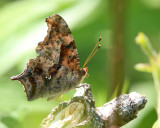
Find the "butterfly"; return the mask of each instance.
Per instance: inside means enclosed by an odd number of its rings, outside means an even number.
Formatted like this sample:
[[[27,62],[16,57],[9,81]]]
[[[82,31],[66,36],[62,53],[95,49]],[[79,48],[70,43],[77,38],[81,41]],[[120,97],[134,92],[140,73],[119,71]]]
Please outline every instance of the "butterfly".
[[[21,83],[24,87],[28,102],[34,100],[38,98],[47,98],[48,100],[52,100],[57,98],[63,94],[71,90],[76,88],[83,80],[87,74],[88,68],[83,66],[83,68],[79,68],[79,59],[74,39],[73,38],[72,34],[67,24],[64,19],[60,16],[56,14],[55,14],[45,19],[48,26],[47,34],[43,41],[38,43],[38,47],[37,45],[36,50],[38,56],[33,59],[30,59],[25,70],[20,74],[16,76],[11,77],[12,80],[17,80],[21,82]]]

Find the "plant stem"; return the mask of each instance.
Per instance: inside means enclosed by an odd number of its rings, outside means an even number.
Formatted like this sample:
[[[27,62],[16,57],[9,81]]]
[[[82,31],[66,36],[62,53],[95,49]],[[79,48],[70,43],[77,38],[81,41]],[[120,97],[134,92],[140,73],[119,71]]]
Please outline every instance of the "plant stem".
[[[160,70],[158,66],[156,61],[158,60],[154,58],[150,58],[150,62],[151,64],[153,69],[152,70],[152,75],[154,80],[156,91],[157,89],[157,114],[159,120],[160,118]]]
[[[125,17],[126,5],[126,1],[124,0],[113,0],[112,2],[111,0],[111,5],[112,13],[113,11],[111,18],[112,16],[112,26],[113,30],[112,41],[112,47],[110,51],[110,71],[110,81],[111,89],[110,93],[113,94],[118,85],[119,86],[118,88],[117,95],[120,95],[123,83],[124,83],[125,71],[125,67],[124,63],[125,57],[124,48],[125,38]]]

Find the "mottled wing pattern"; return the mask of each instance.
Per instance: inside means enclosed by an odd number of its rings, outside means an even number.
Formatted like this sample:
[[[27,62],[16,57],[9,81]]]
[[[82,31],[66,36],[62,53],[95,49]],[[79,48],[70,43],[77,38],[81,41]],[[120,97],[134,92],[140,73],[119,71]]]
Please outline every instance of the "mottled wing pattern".
[[[55,14],[47,18],[46,20],[48,27],[47,35],[43,41],[39,43],[36,49],[36,52],[40,55],[33,59],[30,59],[27,65],[27,67],[22,74],[15,76],[11,77],[12,80],[19,80],[24,86],[27,97],[28,100],[32,100],[36,99],[40,97],[45,97],[49,98],[58,96],[64,92],[62,92],[65,86],[72,86],[71,85],[72,80],[76,79],[74,86],[75,86],[77,82],[76,80],[80,79],[78,75],[79,69],[79,61],[76,47],[70,30],[63,18],[58,15]],[[70,88],[72,87],[68,87],[68,91]],[[62,89],[61,86],[64,86]],[[62,85],[65,84],[67,85]]]
[[[78,69],[79,67],[79,61],[76,46],[70,30],[67,24],[64,20],[63,18],[58,15],[55,14],[47,18],[46,20],[48,27],[47,35],[44,40],[44,41],[39,43],[36,49],[36,52],[40,55],[44,55],[49,57],[55,64],[59,64],[59,61],[63,62],[64,65],[69,66],[69,68],[74,68]],[[67,63],[68,61],[70,62],[66,64],[65,61],[66,60]]]

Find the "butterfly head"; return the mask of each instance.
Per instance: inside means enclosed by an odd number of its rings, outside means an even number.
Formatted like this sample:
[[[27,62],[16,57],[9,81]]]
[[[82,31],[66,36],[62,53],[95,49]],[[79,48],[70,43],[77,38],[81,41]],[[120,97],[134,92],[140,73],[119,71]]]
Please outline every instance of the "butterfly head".
[[[80,71],[82,76],[85,77],[87,75],[88,67],[84,67],[86,68],[82,68]]]

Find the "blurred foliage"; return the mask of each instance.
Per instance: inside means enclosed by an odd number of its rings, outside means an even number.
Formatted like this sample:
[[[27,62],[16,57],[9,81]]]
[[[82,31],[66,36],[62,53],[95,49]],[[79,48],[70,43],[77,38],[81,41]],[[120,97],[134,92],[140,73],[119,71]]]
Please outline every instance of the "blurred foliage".
[[[149,65],[148,63],[146,67],[146,64],[136,64],[135,68],[140,71],[148,72],[152,73],[153,78],[155,86],[157,93],[157,112],[158,120],[160,119],[160,52],[159,54],[153,49],[151,44],[149,40],[145,34],[141,32],[141,34],[140,32],[136,38],[136,42],[141,48],[147,56],[149,60]],[[160,125],[159,121],[157,121],[155,126],[155,123],[154,126],[155,127],[157,128],[160,127]]]
[[[60,99],[48,102],[46,99],[40,99],[30,102],[26,100],[24,90],[21,84],[15,81],[10,80],[11,76],[21,73],[24,69],[28,60],[36,56],[35,50],[37,43],[43,40],[46,34],[47,26],[45,22],[45,18],[55,13],[61,15],[66,21],[70,27],[75,40],[79,55],[80,61],[81,67],[101,35],[102,39],[102,48],[88,64],[89,70],[89,77],[83,81],[91,84],[92,91],[96,102],[96,106],[100,106],[107,102],[107,93],[109,89],[108,79],[109,75],[108,59],[109,55],[108,52],[112,47],[111,39],[117,37],[112,37],[112,28],[111,23],[113,22],[110,17],[113,13],[110,9],[110,1],[102,0],[46,0],[45,1],[39,0],[2,0],[0,3],[0,65],[1,69],[0,74],[0,128],[37,128],[45,116],[46,117],[53,107],[60,103]],[[156,97],[155,92],[156,92],[151,75],[142,72],[138,72],[133,68],[136,63],[142,62],[147,62],[147,58],[142,53],[140,48],[134,43],[134,39],[139,31],[145,32],[153,43],[153,47],[158,50],[160,46],[160,39],[160,11],[159,13],[160,5],[159,0],[141,0],[139,1],[132,0],[128,1],[124,1],[127,5],[127,9],[125,15],[125,54],[126,82],[123,84],[129,86],[129,91],[135,91],[147,96],[148,102],[144,110],[138,114],[138,118],[125,126],[127,128],[150,128],[156,120]],[[73,95],[74,91],[64,94],[63,99],[68,101]],[[122,92],[126,92],[123,89]]]
[[[152,128],[158,128],[160,123],[160,120],[157,120],[154,124]]]

